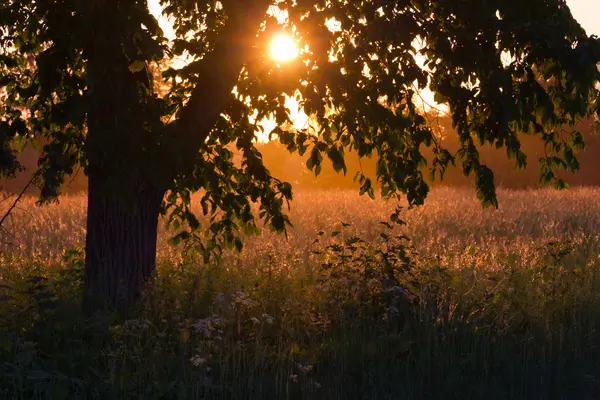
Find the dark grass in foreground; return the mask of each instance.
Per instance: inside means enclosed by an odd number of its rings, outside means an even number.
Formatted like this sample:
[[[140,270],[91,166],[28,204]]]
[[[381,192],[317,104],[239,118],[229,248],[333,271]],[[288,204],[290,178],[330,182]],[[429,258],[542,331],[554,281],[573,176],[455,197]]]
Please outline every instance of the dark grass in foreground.
[[[495,254],[493,269],[480,265],[490,257],[471,245],[455,257],[411,248],[405,239],[394,236],[408,229],[400,227],[391,230],[382,225],[377,236],[373,230],[368,241],[362,241],[352,226],[328,229],[314,245],[305,244],[312,254],[285,254],[275,250],[260,259],[260,267],[234,262],[205,266],[193,259],[164,262],[135,315],[125,319],[112,315],[84,318],[79,307],[82,265],[81,251],[66,252],[61,265],[50,267],[40,260],[5,257],[0,284],[0,397],[15,399],[107,398],[272,399],[286,398],[311,399],[554,399],[600,399],[600,284],[600,242],[596,236],[583,233],[570,242],[568,236],[520,254]],[[508,239],[504,236],[488,234],[486,243]],[[589,219],[590,207],[580,207]]]

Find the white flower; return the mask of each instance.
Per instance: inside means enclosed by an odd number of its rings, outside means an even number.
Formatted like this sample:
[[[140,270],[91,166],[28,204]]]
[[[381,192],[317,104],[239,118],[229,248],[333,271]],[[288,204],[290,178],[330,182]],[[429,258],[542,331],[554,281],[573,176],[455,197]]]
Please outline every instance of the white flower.
[[[199,355],[195,355],[189,360],[195,367],[202,366],[206,364],[207,360]]]
[[[309,372],[313,369],[313,366],[311,365],[307,365],[305,366],[301,364],[297,364],[298,369],[303,373],[305,373],[305,374]]]
[[[216,331],[219,332],[221,327],[225,326],[227,321],[223,318],[213,316],[198,321],[196,324],[190,325],[207,337],[211,337],[212,333]]]
[[[274,322],[274,318],[271,316],[267,314],[262,314],[263,321],[264,319],[267,324],[272,324]]]
[[[258,305],[258,303],[245,293],[241,291],[237,291],[233,293],[233,299],[230,305],[231,308],[235,308],[239,306],[243,306],[249,308]]]

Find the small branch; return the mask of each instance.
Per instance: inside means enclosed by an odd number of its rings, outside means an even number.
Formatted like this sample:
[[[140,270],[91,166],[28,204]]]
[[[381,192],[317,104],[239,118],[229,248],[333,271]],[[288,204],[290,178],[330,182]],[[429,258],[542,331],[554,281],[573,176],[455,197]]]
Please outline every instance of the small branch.
[[[35,173],[29,181],[21,191],[13,203],[10,207],[5,213],[0,220],[0,227],[4,227],[4,223],[5,221],[10,215],[17,205],[20,200],[39,175],[38,173]]]
[[[413,84],[412,88],[415,90],[415,94],[419,97],[423,104],[428,106],[432,109],[436,110],[439,113],[451,118],[453,116],[452,115],[445,111],[431,104],[424,99],[421,94],[416,85]]]

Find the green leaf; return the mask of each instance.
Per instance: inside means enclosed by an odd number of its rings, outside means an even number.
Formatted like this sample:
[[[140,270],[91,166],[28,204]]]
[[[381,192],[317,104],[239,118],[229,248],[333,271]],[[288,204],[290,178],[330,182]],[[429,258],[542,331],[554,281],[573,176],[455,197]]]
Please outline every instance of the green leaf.
[[[286,199],[291,200],[293,196],[292,195],[292,186],[290,183],[286,182],[282,182],[279,186],[279,189],[281,193]]]
[[[338,173],[343,170],[345,175],[347,172],[347,168],[345,163],[344,156],[342,151],[336,147],[331,147],[327,153],[328,156],[332,163],[334,170]]]
[[[237,251],[240,252],[243,248],[243,244],[242,240],[238,237],[236,237],[234,241],[234,245]]]
[[[173,245],[179,245],[182,241],[186,241],[187,240],[191,237],[190,233],[186,231],[182,231],[173,237],[169,240],[169,243]]]
[[[439,104],[445,104],[448,102],[448,98],[440,93],[439,92],[435,92],[434,95],[434,101]]]
[[[130,63],[129,68],[129,70],[133,73],[139,72],[143,70],[146,66],[146,63],[142,60],[137,60]]]

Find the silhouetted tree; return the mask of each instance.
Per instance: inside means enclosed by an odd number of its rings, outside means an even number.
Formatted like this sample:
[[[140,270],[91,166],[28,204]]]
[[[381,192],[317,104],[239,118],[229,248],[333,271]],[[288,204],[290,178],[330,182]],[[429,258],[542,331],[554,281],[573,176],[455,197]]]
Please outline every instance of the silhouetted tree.
[[[251,203],[260,203],[259,218],[280,232],[288,223],[283,204],[292,198],[291,185],[271,176],[255,146],[256,121],[273,114],[280,126],[272,134],[291,151],[309,152],[308,166],[318,174],[326,156],[336,171],[345,171],[344,148],[351,147],[362,157],[377,153],[376,178],[384,196],[405,195],[411,204],[421,204],[429,191],[422,171],[424,146],[432,148],[431,172],[442,173],[455,158],[439,143],[421,110],[412,103],[416,88],[430,87],[450,109],[458,136],[457,160],[466,174],[474,174],[479,198],[486,205],[496,205],[492,171],[479,161],[478,142],[504,147],[520,166],[525,164],[518,131],[534,132],[552,149],[541,172],[546,180],[555,180],[554,167],[577,168],[573,149],[581,146],[581,136],[574,132],[564,139],[555,130],[591,114],[597,106],[599,43],[577,24],[563,0],[494,1],[434,0],[287,1],[259,0],[161,0],[165,15],[173,21],[177,39],[167,41],[144,0],[5,0],[0,3],[0,169],[6,177],[18,171],[14,142],[47,138],[39,164],[41,201],[56,199],[65,176],[81,164],[89,180],[84,299],[90,308],[128,306],[138,295],[155,269],[157,223],[161,211],[187,224],[174,240],[197,238],[199,252],[211,253],[230,243],[241,249],[240,233],[256,229]],[[277,66],[267,55],[267,41],[282,29],[294,35],[303,51],[297,60]],[[289,112],[284,105],[285,95],[298,95],[305,112],[312,116],[319,128],[317,132],[290,129]],[[169,86],[167,94],[160,95],[148,67],[162,60],[186,55],[187,63],[179,68],[163,68],[162,75]],[[210,222],[203,226],[191,210],[191,192],[202,191],[201,205]],[[373,194],[373,184],[367,176],[358,175],[361,193]],[[237,164],[227,146],[234,143],[242,157]],[[419,68],[415,53],[426,57],[426,69]],[[283,23],[267,12],[270,8],[286,19]],[[418,52],[413,45],[421,39],[425,43]],[[543,88],[538,78],[554,82]]]

